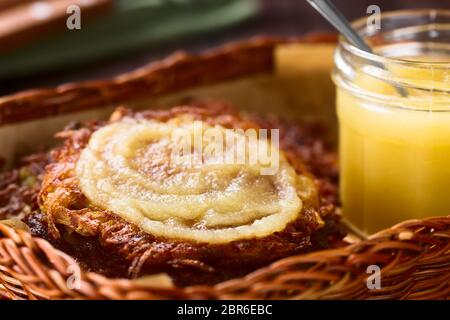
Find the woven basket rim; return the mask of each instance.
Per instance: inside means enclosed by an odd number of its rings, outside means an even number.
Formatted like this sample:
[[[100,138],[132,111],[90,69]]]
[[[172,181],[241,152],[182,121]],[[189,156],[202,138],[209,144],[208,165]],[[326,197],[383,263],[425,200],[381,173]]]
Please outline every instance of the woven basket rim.
[[[181,288],[155,285],[145,285],[134,280],[120,279],[111,279],[95,273],[79,270],[80,286],[70,290],[66,286],[72,275],[69,266],[78,266],[75,260],[65,253],[55,248],[45,240],[31,235],[27,231],[14,229],[0,222],[0,297],[18,299],[219,299],[394,299],[429,299],[438,298],[445,299],[450,296],[450,261],[449,257],[450,245],[450,216],[408,220],[378,233],[365,240],[340,248],[323,250],[284,258],[240,278],[232,279],[212,286],[202,285]],[[367,283],[370,273],[364,272],[369,266],[378,264],[381,269],[381,276],[387,278],[386,285],[379,289],[367,289]]]

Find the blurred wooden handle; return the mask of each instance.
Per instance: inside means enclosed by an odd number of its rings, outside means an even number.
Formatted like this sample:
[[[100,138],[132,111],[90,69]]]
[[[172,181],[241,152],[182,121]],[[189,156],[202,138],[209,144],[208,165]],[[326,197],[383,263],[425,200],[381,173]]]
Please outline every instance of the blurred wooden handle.
[[[37,1],[35,0],[0,0],[0,10],[4,10],[21,4]]]
[[[0,6],[0,53],[23,46],[44,36],[52,33],[63,32],[67,30],[66,21],[70,14],[66,10],[72,5],[76,5],[80,8],[81,14],[81,30],[76,32],[82,32],[83,24],[85,20],[106,12],[112,9],[112,0],[48,0],[44,1],[14,0],[6,0],[11,5],[21,3],[18,5],[10,6],[4,9]]]

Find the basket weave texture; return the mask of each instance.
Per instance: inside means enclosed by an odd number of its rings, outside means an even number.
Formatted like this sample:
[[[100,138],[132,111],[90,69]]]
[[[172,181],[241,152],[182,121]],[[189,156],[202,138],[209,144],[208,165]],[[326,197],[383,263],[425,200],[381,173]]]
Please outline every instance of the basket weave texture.
[[[81,271],[73,258],[55,248],[43,239],[35,237],[23,230],[15,229],[0,223],[0,298],[9,299],[448,299],[450,295],[450,216],[405,222],[374,235],[368,239],[340,248],[321,251],[282,259],[243,278],[230,280],[213,286],[196,286],[181,288],[122,279],[110,279],[95,273]],[[152,64],[134,72],[106,81],[92,81],[84,83],[64,85],[53,89],[39,89],[21,93],[0,99],[0,124],[7,124],[92,108],[101,105],[119,104],[141,96],[149,96],[172,92],[197,85],[215,83],[245,75],[271,71],[273,67],[273,48],[281,39],[260,39],[240,44],[231,45],[196,56],[178,54],[156,64]],[[373,266],[381,268],[381,287],[371,287]],[[334,41],[335,37],[321,36],[302,40],[315,42]],[[77,286],[67,286],[73,279],[74,270],[79,271]],[[220,69],[224,72],[203,72]]]
[[[343,248],[320,251],[311,254],[294,256],[280,260],[269,266],[256,271],[243,278],[235,279],[212,286],[195,286],[183,288],[167,288],[140,284],[132,280],[108,279],[98,274],[81,271],[79,286],[69,290],[67,285],[76,262],[66,254],[54,248],[45,240],[34,237],[22,230],[15,230],[0,223],[0,296],[7,299],[447,299],[450,295],[450,216],[420,220],[408,221],[381,232],[364,241]],[[371,264],[381,268],[381,288],[369,289],[367,284],[369,275],[368,268]]]

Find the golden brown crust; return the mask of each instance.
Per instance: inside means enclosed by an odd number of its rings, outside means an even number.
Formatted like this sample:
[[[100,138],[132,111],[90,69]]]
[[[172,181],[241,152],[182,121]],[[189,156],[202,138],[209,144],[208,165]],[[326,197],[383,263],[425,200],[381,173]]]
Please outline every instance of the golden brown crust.
[[[44,171],[44,167],[51,161],[47,153],[37,153],[23,158],[20,162],[20,167],[12,170],[0,173],[0,220],[12,218],[22,218],[32,211],[37,209],[37,194],[40,189],[42,176]],[[0,160],[0,170],[2,165]]]
[[[75,164],[81,151],[88,143],[90,135],[106,123],[92,122],[79,129],[69,129],[59,133],[58,137],[65,139],[64,145],[53,152],[54,163],[50,164],[47,168],[39,198],[41,209],[46,215],[47,228],[51,237],[56,240],[62,235],[66,242],[84,242],[83,238],[98,241],[98,249],[115,254],[122,264],[128,266],[128,276],[135,277],[142,274],[165,271],[172,275],[179,284],[186,284],[215,282],[239,275],[286,256],[311,250],[314,245],[311,236],[322,226],[319,214],[325,218],[333,211],[332,206],[320,206],[317,198],[304,199],[305,203],[301,217],[287,226],[285,230],[263,238],[237,241],[226,244],[205,244],[157,238],[140,230],[137,226],[132,225],[116,215],[92,206],[81,191],[74,173]],[[266,127],[270,124],[256,118],[243,118],[233,107],[221,102],[209,102],[195,105],[178,107],[167,111],[146,111],[139,113],[134,113],[127,109],[118,109],[112,116],[110,121],[116,121],[126,116],[141,119],[154,119],[165,121],[181,114],[189,114],[196,119],[230,128],[260,128],[262,123]],[[294,144],[289,147],[289,136],[285,136],[280,143],[286,145],[286,151],[291,163],[298,173],[309,175],[299,156],[296,152]]]

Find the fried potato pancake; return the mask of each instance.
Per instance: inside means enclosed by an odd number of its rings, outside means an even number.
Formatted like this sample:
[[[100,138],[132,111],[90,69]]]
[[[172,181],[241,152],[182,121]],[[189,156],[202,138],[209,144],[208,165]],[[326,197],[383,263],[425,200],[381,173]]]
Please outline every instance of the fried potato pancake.
[[[118,108],[107,121],[94,121],[70,127],[56,135],[65,143],[51,152],[52,161],[46,168],[38,200],[40,211],[26,219],[31,228],[74,255],[90,269],[112,276],[126,276],[132,278],[151,273],[166,272],[180,285],[214,283],[245,274],[250,271],[281,258],[330,246],[332,241],[339,239],[342,235],[338,227],[338,216],[335,209],[336,191],[330,181],[337,176],[335,159],[298,127],[274,118],[265,118],[241,113],[227,103],[210,101],[172,108],[168,110],[134,112],[125,108]],[[150,176],[134,167],[133,175],[139,172],[140,187],[134,187],[127,193],[121,184],[128,184],[128,176],[117,178],[121,171],[106,171],[106,177],[102,176],[109,184],[105,187],[97,187],[86,171],[86,163],[94,165],[98,159],[91,162],[81,162],[101,130],[117,124],[127,123],[164,124],[172,123],[175,119],[187,119],[226,129],[280,129],[280,149],[288,171],[292,169],[295,176],[293,186],[297,187],[298,207],[285,205],[291,199],[275,197],[266,189],[270,186],[280,194],[288,193],[277,189],[290,187],[273,180],[261,181],[261,190],[268,191],[261,198],[261,204],[266,198],[268,205],[260,210],[258,202],[259,182],[250,175],[249,182],[238,186],[238,192],[232,196],[241,201],[220,203],[201,200],[208,205],[205,210],[183,203],[186,213],[176,201],[191,201],[196,185],[190,189],[176,183],[166,186],[174,170],[167,176]],[[265,219],[285,210],[286,206],[291,210],[300,209],[283,222],[282,227],[271,232],[261,227],[255,228]],[[169,189],[177,195],[175,205],[168,207],[168,203],[152,197],[153,193],[159,195]],[[133,215],[127,212],[127,203],[121,198],[133,200],[136,206],[128,208],[145,208]],[[256,206],[260,215],[241,218]],[[155,149],[147,148],[146,157],[154,162]],[[218,200],[223,193],[222,183],[214,183],[219,186],[214,195]],[[251,231],[243,234],[232,229],[242,225]],[[237,210],[232,219],[221,210]],[[143,186],[148,182],[158,182],[149,189],[138,189]],[[201,196],[212,194],[201,184]],[[250,206],[242,204],[242,200],[248,193]],[[134,157],[142,157],[143,153],[126,151]],[[113,153],[118,144],[105,148]],[[105,138],[98,148],[110,143]],[[189,224],[190,219],[195,216],[195,221]],[[227,177],[219,175],[221,181]],[[227,231],[231,236],[227,242]],[[152,229],[145,226],[152,223]],[[177,218],[171,219],[170,214]]]

